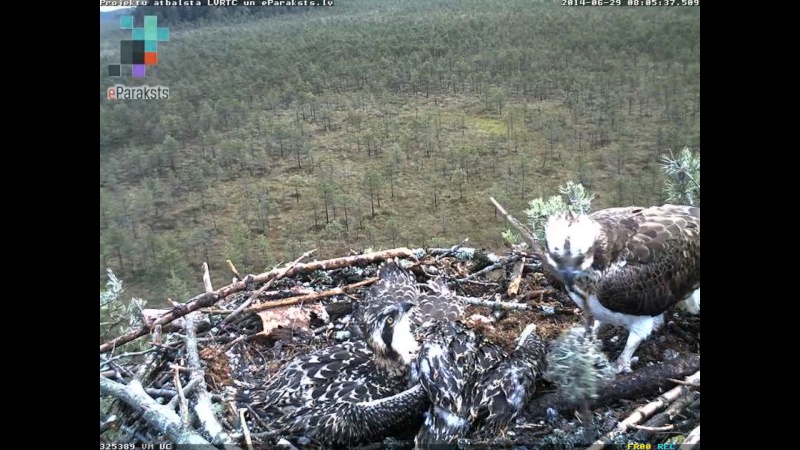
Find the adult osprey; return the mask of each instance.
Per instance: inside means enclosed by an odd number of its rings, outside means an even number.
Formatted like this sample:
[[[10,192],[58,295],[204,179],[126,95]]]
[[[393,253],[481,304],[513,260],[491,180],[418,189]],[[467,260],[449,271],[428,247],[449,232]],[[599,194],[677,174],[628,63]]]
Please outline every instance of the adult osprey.
[[[595,334],[602,323],[621,325],[630,330],[627,342],[616,363],[616,372],[630,372],[631,359],[638,346],[656,329],[663,324],[663,313],[677,303],[684,302],[689,312],[698,313],[700,306],[700,207],[664,205],[649,208],[635,207],[608,208],[591,214],[574,216],[562,214],[552,216],[545,225],[546,259],[566,286],[570,297],[580,308],[585,308],[584,299],[588,300],[591,311],[595,317],[594,329]]]

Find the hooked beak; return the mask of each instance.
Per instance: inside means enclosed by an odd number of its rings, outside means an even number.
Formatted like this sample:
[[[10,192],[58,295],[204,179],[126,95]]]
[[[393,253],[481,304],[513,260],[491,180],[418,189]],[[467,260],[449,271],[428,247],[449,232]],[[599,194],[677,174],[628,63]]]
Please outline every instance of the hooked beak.
[[[574,285],[574,281],[579,272],[575,267],[570,265],[566,265],[558,269],[558,273],[566,285],[570,287]]]

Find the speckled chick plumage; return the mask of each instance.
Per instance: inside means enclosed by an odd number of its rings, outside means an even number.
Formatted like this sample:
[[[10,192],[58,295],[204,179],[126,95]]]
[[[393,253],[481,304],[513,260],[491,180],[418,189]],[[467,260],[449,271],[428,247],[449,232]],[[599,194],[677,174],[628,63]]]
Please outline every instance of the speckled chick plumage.
[[[414,441],[418,449],[433,445],[454,444],[460,439],[478,431],[493,433],[505,427],[524,409],[534,392],[536,379],[541,377],[546,367],[546,348],[534,325],[529,325],[522,333],[516,349],[509,354],[485,338],[481,333],[471,329],[458,319],[464,317],[465,302],[450,292],[445,283],[440,279],[430,283],[429,303],[443,305],[437,308],[447,313],[428,316],[428,320],[414,333],[421,344],[420,352],[411,369],[411,381],[418,380],[428,394],[431,405],[425,415],[425,421]]]
[[[414,333],[421,346],[419,354],[411,368],[411,382],[419,382],[428,394],[431,405],[425,416],[425,421],[415,439],[416,445],[422,447],[434,444],[444,444],[453,443],[470,432],[472,425],[470,414],[474,386],[477,381],[482,380],[486,372],[506,356],[500,348],[485,339],[483,335],[471,329],[462,322],[465,309],[465,302],[452,293],[441,278],[428,283],[430,292],[421,296],[420,307],[424,321]]]
[[[422,343],[419,356],[412,369],[412,382],[416,377],[427,393],[431,405],[425,416],[425,421],[415,439],[418,449],[431,445],[452,444],[469,433],[472,428],[470,413],[474,384],[483,378],[490,369],[505,357],[501,349],[485,340],[482,335],[468,328],[460,322],[440,321],[430,321],[419,329],[417,333]]]
[[[417,305],[420,292],[416,279],[412,273],[401,267],[397,261],[388,261],[378,271],[379,280],[368,289],[360,302],[355,305],[355,310],[352,315],[350,327],[351,338],[355,340],[366,339],[372,330],[368,329],[371,324],[378,324],[377,317],[383,313],[384,309],[403,302],[407,302]],[[414,312],[412,316],[415,323],[419,322],[418,313]]]
[[[502,359],[474,384],[470,401],[470,418],[474,432],[479,430],[483,433],[496,433],[509,425],[527,405],[535,392],[535,382],[544,375],[547,366],[546,359],[546,346],[534,326],[530,323],[520,336],[517,348],[506,358]]]
[[[380,271],[380,279],[369,293],[369,298],[360,315],[366,339],[348,342],[314,351],[290,362],[271,378],[262,389],[241,393],[254,409],[268,415],[280,435],[305,435],[326,446],[336,447],[353,445],[379,440],[397,431],[415,425],[427,405],[425,393],[420,388],[408,389],[408,367],[420,348],[411,332],[411,315],[415,305],[410,302],[414,294],[411,284],[395,276],[402,273],[392,269]]]

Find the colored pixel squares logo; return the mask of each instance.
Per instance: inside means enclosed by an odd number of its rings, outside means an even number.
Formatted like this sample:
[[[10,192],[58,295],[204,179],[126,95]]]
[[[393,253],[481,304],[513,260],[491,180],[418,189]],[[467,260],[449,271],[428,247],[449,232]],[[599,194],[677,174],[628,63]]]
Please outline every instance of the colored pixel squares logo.
[[[130,65],[132,78],[144,78],[146,73],[146,67],[157,65],[158,61],[157,45],[159,41],[164,42],[169,41],[169,28],[157,26],[157,16],[144,16],[144,27],[135,29],[133,16],[120,16],[120,28],[124,30],[131,30],[131,39],[120,41],[120,64],[109,64],[108,69],[108,77],[122,77],[122,65]]]

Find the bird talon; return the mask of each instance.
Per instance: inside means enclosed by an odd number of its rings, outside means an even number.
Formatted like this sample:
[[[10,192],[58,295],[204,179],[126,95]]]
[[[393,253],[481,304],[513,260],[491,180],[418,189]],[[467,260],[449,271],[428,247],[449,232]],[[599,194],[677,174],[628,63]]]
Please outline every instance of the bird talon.
[[[622,361],[617,361],[615,365],[614,364],[614,369],[616,374],[631,373],[633,372],[630,366],[630,362]]]

